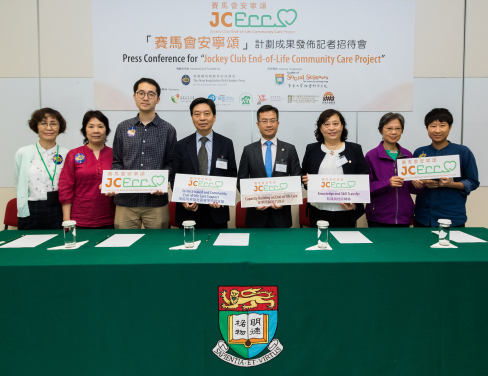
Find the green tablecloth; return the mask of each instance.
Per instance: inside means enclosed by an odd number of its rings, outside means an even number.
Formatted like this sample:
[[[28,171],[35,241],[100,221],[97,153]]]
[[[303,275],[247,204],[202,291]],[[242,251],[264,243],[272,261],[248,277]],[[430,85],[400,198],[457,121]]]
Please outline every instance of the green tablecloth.
[[[433,249],[429,247],[438,239],[427,229],[359,229],[373,244],[340,244],[332,237],[332,251],[304,251],[316,242],[316,229],[250,230],[250,247],[213,247],[218,231],[196,231],[196,238],[203,240],[198,250],[168,250],[173,246],[182,244],[182,230],[144,230],[138,231],[78,230],[78,241],[91,240],[77,250],[49,251],[45,249],[63,244],[62,234],[35,248],[27,249],[0,249],[0,375],[222,375],[226,373],[253,375],[295,375],[299,373],[327,375],[486,375],[488,371],[488,243],[457,244],[458,249]],[[231,286],[278,286],[279,297],[277,337],[284,349],[275,359],[257,367],[243,368],[227,364],[211,352],[221,337],[218,321],[218,287]],[[143,237],[129,248],[94,248],[96,241],[114,233],[145,233]],[[56,233],[37,231],[32,232],[2,231],[0,240],[8,240],[21,234]],[[488,240],[488,228],[466,228],[467,233]],[[247,232],[243,230],[226,230],[226,232]]]

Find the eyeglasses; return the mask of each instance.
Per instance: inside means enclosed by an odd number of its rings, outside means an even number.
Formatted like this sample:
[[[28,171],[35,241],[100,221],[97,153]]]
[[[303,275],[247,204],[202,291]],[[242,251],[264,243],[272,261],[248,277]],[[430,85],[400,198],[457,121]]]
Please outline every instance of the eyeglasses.
[[[394,131],[398,132],[402,132],[402,128],[383,128],[385,132],[390,133]]]
[[[51,127],[52,130],[58,129],[60,124],[57,122],[52,122],[48,123],[44,121],[40,123],[38,123],[38,125],[39,127],[44,128]]]
[[[323,126],[325,129],[330,129],[328,128],[333,127],[335,128],[340,127],[341,123],[337,122],[338,123],[329,124],[331,123],[324,123]]]
[[[142,91],[138,91],[136,94],[140,99],[144,99],[147,93],[147,98],[151,100],[156,98],[157,94],[151,91],[147,92]]]
[[[277,123],[277,120],[276,119],[272,119],[268,121],[266,118],[265,120],[259,121],[261,124],[266,125],[269,123],[269,124],[273,125]]]

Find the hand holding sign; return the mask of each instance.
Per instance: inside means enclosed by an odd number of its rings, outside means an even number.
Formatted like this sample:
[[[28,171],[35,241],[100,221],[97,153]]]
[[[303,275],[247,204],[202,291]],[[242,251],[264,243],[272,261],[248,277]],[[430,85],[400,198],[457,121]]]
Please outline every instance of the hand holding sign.
[[[390,186],[393,187],[402,187],[404,179],[402,177],[396,176],[392,176],[390,179]]]
[[[444,178],[444,177],[439,180],[439,187],[451,187],[453,182],[454,182],[453,179],[449,178]]]

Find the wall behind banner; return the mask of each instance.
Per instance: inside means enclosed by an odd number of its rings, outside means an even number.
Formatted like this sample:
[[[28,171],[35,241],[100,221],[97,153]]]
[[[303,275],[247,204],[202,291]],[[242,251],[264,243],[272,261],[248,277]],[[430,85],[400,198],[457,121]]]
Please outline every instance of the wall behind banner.
[[[94,106],[91,0],[20,0],[2,4],[0,14],[0,94],[1,136],[0,159],[2,163],[0,178],[0,217],[8,200],[15,197],[13,186],[13,156],[18,148],[36,141],[36,136],[26,125],[32,111],[42,107],[52,107],[60,111],[68,122],[68,131],[57,139],[63,147],[73,148],[82,144],[82,138],[79,131],[83,114]],[[488,5],[487,0],[416,0],[414,111],[405,114],[406,126],[401,145],[413,151],[416,147],[430,143],[422,120],[426,113],[434,107],[448,107],[456,119],[449,140],[469,146],[477,160],[482,186],[468,197],[468,226],[488,226],[488,166],[485,162],[488,158],[488,120],[485,109],[488,102],[488,51],[485,47],[488,42],[488,26],[485,21]],[[301,159],[308,143],[314,142],[313,127],[320,112],[286,112],[286,104],[281,104],[279,138],[295,144]],[[238,159],[245,144],[259,139],[255,122],[255,112],[218,112],[215,130],[233,139]],[[350,132],[349,140],[361,144],[365,153],[377,145],[381,139],[376,127],[383,113],[371,112],[349,112],[345,114]],[[169,107],[162,103],[158,108],[160,116],[175,125],[180,139],[195,130],[188,112],[164,111]],[[106,111],[113,128],[121,121],[136,114],[129,111]],[[132,95],[132,88],[127,87],[127,96]],[[297,224],[297,210],[293,216]]]

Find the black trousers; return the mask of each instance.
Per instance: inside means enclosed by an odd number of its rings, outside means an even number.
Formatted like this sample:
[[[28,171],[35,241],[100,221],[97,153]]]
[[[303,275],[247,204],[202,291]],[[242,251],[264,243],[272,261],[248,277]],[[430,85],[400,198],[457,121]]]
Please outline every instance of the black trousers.
[[[317,221],[324,220],[329,222],[329,228],[355,228],[357,222],[351,223],[351,213],[348,211],[336,211],[338,212],[317,209],[317,208],[311,205],[309,207],[309,214],[311,227],[316,228],[317,226]]]
[[[411,225],[409,224],[391,224],[368,221],[368,227],[371,228],[387,227],[390,228],[400,228],[402,227],[407,228]]]
[[[62,229],[63,216],[61,204],[57,205],[49,206],[46,199],[41,201],[28,201],[28,205],[30,213],[30,216],[24,218],[18,217],[18,230],[41,230]]]
[[[195,228],[198,229],[223,229],[228,228],[228,222],[220,223],[215,223],[211,216],[210,209],[211,209],[209,205],[199,204],[197,211],[195,213],[195,219],[194,219],[196,223]],[[178,228],[183,229],[182,224]]]
[[[414,219],[414,227],[438,227],[436,226],[426,226],[419,222]],[[450,227],[457,227],[461,228],[465,227],[465,224],[461,224],[463,225],[453,226]]]

